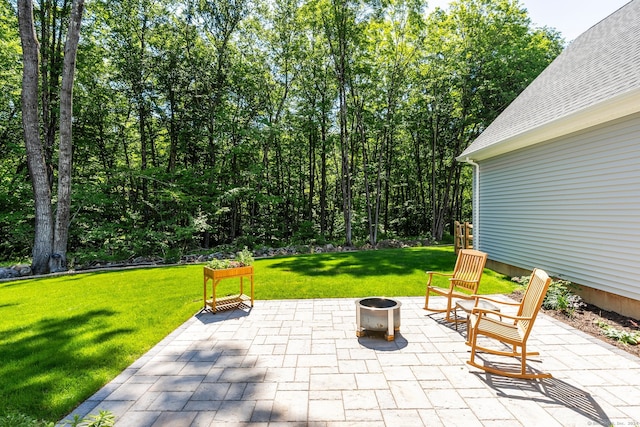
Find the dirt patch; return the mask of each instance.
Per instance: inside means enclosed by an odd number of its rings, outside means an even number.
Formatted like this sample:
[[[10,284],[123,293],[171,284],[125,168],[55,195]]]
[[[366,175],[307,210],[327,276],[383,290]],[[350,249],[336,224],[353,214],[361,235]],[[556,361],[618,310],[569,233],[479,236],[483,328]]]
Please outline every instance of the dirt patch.
[[[629,333],[640,333],[640,321],[634,319],[614,312],[604,310],[591,304],[587,304],[569,316],[559,311],[542,309],[541,311],[547,315],[559,320],[573,327],[625,351],[632,355],[640,358],[640,345],[630,345],[614,339],[610,338],[603,334],[603,328],[598,324],[604,322],[619,331],[625,331]],[[515,292],[508,296],[516,300],[521,300],[522,296],[522,292]]]

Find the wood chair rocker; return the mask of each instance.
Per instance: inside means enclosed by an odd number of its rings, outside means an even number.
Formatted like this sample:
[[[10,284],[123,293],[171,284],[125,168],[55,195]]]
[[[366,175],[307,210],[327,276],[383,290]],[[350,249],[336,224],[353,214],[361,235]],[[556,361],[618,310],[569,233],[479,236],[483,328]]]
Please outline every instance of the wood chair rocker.
[[[429,275],[426,287],[425,305],[424,309],[429,311],[446,313],[445,320],[449,322],[454,322],[463,321],[451,317],[453,298],[468,299],[472,299],[477,292],[487,258],[487,254],[483,252],[471,249],[461,249],[458,254],[458,257],[452,274],[448,274],[429,271],[425,272]],[[429,307],[429,296],[431,292],[447,297],[447,305],[445,309]],[[449,288],[444,288],[432,285],[433,275],[449,277]]]
[[[476,296],[476,301],[485,300],[504,305],[519,306],[516,316],[476,307],[472,311],[469,318],[469,325],[467,345],[471,346],[471,354],[468,364],[488,372],[508,377],[529,379],[542,378],[550,378],[552,374],[527,372],[526,365],[526,356],[539,355],[539,352],[526,352],[526,343],[549,286],[552,280],[544,270],[534,269],[528,286],[521,302],[513,303],[497,300],[482,296]],[[520,358],[521,362],[520,372],[515,371],[508,371],[476,363],[475,356],[478,351],[499,355]],[[497,340],[502,343],[512,346],[512,351],[505,351],[483,347],[476,343],[480,335]],[[486,314],[493,314],[504,317],[505,321],[499,320],[486,316]]]

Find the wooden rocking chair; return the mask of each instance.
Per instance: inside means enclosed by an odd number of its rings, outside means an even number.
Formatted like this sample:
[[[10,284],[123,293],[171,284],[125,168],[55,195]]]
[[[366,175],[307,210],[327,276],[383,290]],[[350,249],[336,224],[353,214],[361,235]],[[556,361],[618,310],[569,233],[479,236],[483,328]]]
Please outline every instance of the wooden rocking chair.
[[[517,303],[510,303],[481,296],[476,296],[477,301],[485,300],[504,305],[519,306],[517,315],[513,316],[502,312],[492,311],[476,307],[470,313],[467,345],[471,346],[471,354],[468,364],[491,373],[509,377],[530,379],[539,378],[550,378],[552,374],[544,373],[527,373],[526,366],[526,356],[539,355],[539,352],[526,352],[526,343],[549,286],[552,280],[544,270],[534,269],[528,286],[521,302]],[[521,362],[520,372],[514,371],[509,371],[475,363],[476,350],[498,355],[520,358]],[[504,351],[482,347],[477,344],[477,340],[480,335],[491,338],[512,346],[512,351]],[[486,314],[493,314],[504,317],[506,321],[499,320],[486,316]]]
[[[458,257],[452,274],[448,274],[429,271],[425,272],[429,276],[426,288],[425,304],[424,309],[429,311],[446,313],[445,319],[450,322],[459,321],[451,317],[453,298],[472,299],[477,292],[487,258],[487,254],[483,252],[471,249],[461,249],[458,254]],[[431,292],[447,297],[447,305],[446,309],[434,308],[429,308],[429,296]],[[449,277],[449,288],[438,287],[432,284],[433,276],[436,275]]]

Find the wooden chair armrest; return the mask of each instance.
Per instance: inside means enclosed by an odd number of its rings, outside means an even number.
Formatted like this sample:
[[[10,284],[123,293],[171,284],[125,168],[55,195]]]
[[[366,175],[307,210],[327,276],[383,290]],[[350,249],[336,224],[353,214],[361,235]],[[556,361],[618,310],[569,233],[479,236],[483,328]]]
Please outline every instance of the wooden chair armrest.
[[[478,294],[470,296],[474,299],[476,299],[476,303],[477,305],[477,300],[481,299],[487,301],[499,304],[511,306],[520,306],[521,302],[512,302],[501,300],[496,299],[482,295],[476,295]]]
[[[500,317],[509,317],[509,316],[497,311],[485,308],[475,307],[472,310],[471,314],[478,316],[480,316],[488,314],[493,314]]]
[[[434,275],[446,277],[450,277],[454,275],[453,274],[443,273],[432,271],[427,271],[425,272],[428,276],[427,288],[432,287],[431,282],[432,284],[433,277]],[[440,288],[442,288],[439,286],[434,286]]]
[[[426,271],[425,273],[431,276],[432,275],[436,275],[449,277],[453,276],[453,274],[437,272],[433,271]]]
[[[480,316],[481,315],[489,314],[493,314],[502,318],[511,319],[515,321],[520,320],[532,320],[534,317],[526,316],[521,316],[511,315],[503,313],[488,309],[477,307],[472,308],[472,314]]]

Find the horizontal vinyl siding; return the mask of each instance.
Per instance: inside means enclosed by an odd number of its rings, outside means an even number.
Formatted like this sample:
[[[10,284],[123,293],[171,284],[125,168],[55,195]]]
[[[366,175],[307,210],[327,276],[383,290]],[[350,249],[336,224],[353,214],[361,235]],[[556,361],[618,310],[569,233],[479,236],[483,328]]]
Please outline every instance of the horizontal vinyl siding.
[[[640,115],[634,115],[624,120],[480,162],[479,249],[488,253],[490,259],[525,269],[543,268],[552,275],[608,292],[640,300]]]

